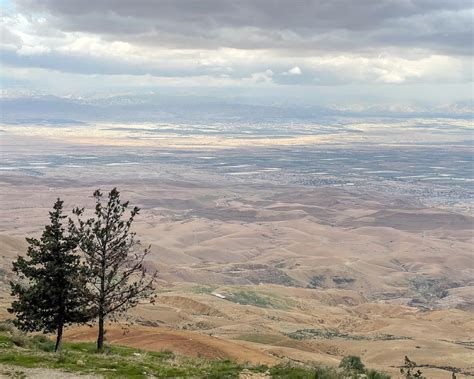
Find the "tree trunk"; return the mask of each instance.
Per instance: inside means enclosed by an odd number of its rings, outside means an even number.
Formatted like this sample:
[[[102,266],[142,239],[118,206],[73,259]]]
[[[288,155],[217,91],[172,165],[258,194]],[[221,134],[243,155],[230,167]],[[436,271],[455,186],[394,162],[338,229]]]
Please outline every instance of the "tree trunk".
[[[98,329],[97,350],[98,353],[102,353],[103,351],[104,336],[105,332],[104,327],[104,317],[101,313],[99,316],[98,325]]]
[[[60,351],[61,347],[63,331],[63,325],[61,322],[58,326],[56,340],[55,348],[55,352],[56,352]]]

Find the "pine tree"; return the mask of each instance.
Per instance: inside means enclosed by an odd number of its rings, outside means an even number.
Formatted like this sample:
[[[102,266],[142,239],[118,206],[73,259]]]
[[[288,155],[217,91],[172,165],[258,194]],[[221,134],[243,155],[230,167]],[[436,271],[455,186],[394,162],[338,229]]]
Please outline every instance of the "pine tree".
[[[103,349],[105,330],[105,320],[117,321],[119,317],[124,315],[129,309],[136,306],[140,300],[152,294],[156,272],[149,277],[144,266],[144,261],[149,253],[149,248],[140,250],[140,241],[136,239],[136,233],[129,231],[135,218],[140,209],[135,206],[127,217],[128,202],[121,203],[119,191],[115,188],[108,194],[108,201],[103,205],[103,195],[100,190],[96,190],[93,195],[96,201],[94,217],[85,220],[81,219],[85,210],[76,208],[74,212],[77,216],[77,223],[71,221],[78,239],[80,247],[84,254],[89,273],[89,283],[93,295],[98,323],[97,351],[102,353]]]
[[[75,251],[76,243],[70,234],[65,229],[62,222],[65,217],[63,213],[63,201],[57,199],[50,214],[50,224],[45,227],[40,240],[33,238],[26,238],[29,245],[26,257],[19,257],[13,264],[13,270],[17,275],[19,280],[11,283],[11,295],[17,298],[12,304],[9,312],[15,314],[16,318],[13,322],[20,329],[26,331],[42,331],[46,333],[56,332],[55,352],[60,349],[64,327],[73,323],[86,323],[91,316],[87,305],[88,297],[86,290],[86,278],[84,269]]]

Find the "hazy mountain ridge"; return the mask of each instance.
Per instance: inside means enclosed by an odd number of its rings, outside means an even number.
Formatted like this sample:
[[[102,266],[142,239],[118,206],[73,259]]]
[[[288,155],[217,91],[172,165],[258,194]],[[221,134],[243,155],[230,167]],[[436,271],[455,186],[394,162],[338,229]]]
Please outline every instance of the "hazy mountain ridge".
[[[354,117],[425,118],[441,118],[470,119],[473,113],[472,101],[468,101],[430,107],[418,105],[400,104],[361,105],[319,106],[309,105],[299,106],[272,101],[263,103],[257,99],[231,98],[220,98],[208,96],[173,96],[157,94],[146,94],[142,95],[124,95],[101,97],[81,98],[59,97],[48,95],[42,95],[19,97],[1,96],[0,107],[3,122],[15,122],[42,119],[70,119],[84,122],[91,121],[166,121],[215,122],[222,121],[257,122],[277,120],[281,122],[290,121],[307,121],[328,122],[332,118]]]

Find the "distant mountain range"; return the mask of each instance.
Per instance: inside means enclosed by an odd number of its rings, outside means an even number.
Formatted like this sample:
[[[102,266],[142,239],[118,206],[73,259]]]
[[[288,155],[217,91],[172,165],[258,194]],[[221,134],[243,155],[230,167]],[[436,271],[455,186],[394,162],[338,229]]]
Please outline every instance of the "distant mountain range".
[[[2,95],[0,99],[1,122],[10,123],[79,123],[97,121],[124,122],[224,122],[228,123],[237,122],[279,122],[316,121],[320,123],[328,122],[335,117],[370,117],[411,118],[415,117],[430,118],[453,118],[468,119],[473,117],[473,100],[429,108],[417,105],[402,105],[398,104],[365,106],[361,105],[327,106],[263,103],[259,100],[232,98],[221,99],[216,97],[202,96],[194,96],[164,95],[152,93],[141,94],[121,95],[102,97],[76,98],[32,94],[20,96]]]

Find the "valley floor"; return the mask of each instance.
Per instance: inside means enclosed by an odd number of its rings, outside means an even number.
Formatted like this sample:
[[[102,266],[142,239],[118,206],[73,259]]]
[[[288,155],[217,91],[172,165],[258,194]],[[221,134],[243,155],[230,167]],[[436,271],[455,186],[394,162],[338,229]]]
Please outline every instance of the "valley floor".
[[[148,269],[159,273],[156,304],[141,303],[131,314],[133,325],[125,336],[121,327],[109,327],[108,342],[155,351],[170,350],[177,354],[214,359],[223,359],[271,365],[283,362],[322,364],[335,367],[345,355],[359,355],[368,367],[388,372],[396,376],[406,354],[419,364],[429,378],[448,378],[454,368],[460,378],[474,376],[474,350],[473,216],[466,211],[427,206],[414,196],[396,196],[392,193],[372,191],[365,187],[313,186],[240,179],[182,165],[177,158],[167,165],[156,162],[143,165],[118,165],[114,163],[55,166],[32,170],[3,170],[0,184],[0,319],[8,319],[9,287],[12,260],[26,251],[25,236],[36,236],[47,222],[48,212],[57,197],[64,199],[66,211],[78,206],[92,207],[92,192],[99,187],[105,192],[117,185],[123,198],[143,209],[134,227],[144,246],[151,245],[151,255],[146,264]],[[94,330],[81,327],[68,330],[67,341],[94,341]],[[12,145],[10,159],[15,154],[34,162],[36,147],[30,142],[22,148]],[[94,160],[89,146],[75,147],[81,161]],[[51,145],[53,159],[67,152],[66,146]]]

